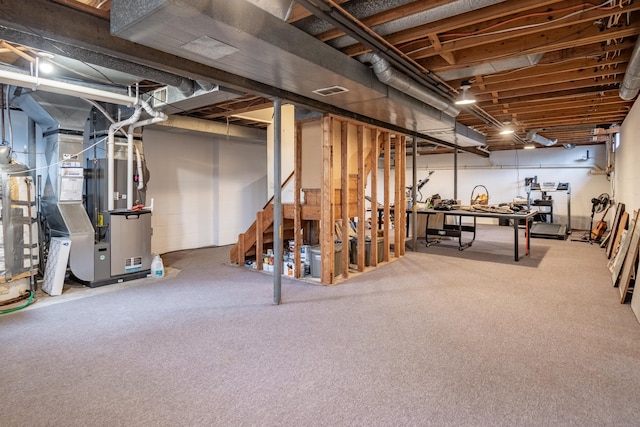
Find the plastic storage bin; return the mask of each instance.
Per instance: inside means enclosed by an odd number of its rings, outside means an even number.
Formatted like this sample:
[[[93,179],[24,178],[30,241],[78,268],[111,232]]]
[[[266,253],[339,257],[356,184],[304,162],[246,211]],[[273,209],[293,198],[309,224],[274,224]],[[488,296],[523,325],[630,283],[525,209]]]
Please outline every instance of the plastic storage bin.
[[[358,240],[356,239],[350,239],[350,264],[357,264],[358,258],[357,248]],[[377,246],[377,259],[378,263],[383,262],[383,257],[384,237],[377,237]],[[365,266],[371,266],[371,254],[370,256],[371,248],[371,241],[366,239],[365,244]]]
[[[319,245],[310,247],[311,263],[311,276],[315,278],[321,278],[321,248]],[[335,246],[334,257],[334,276],[342,275],[342,244],[336,242]]]

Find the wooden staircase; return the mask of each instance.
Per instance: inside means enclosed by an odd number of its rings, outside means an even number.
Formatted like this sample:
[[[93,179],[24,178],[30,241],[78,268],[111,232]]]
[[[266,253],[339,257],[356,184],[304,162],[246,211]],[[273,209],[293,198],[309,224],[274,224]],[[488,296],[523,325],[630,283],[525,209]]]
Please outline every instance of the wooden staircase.
[[[243,233],[239,234],[237,243],[230,249],[230,262],[244,265],[246,258],[256,256],[256,260],[259,261],[258,256],[255,254],[262,254],[269,248],[273,248],[273,236],[274,206],[271,202],[261,211],[257,212],[255,222]],[[282,224],[283,234],[283,241],[294,239],[294,233],[295,213],[294,204],[282,204],[283,218]],[[315,205],[301,205],[301,212],[302,222],[309,221],[317,221],[320,217],[320,207]],[[257,266],[260,270],[263,266],[258,261]]]
[[[328,171],[328,176],[340,176],[340,182],[321,182],[319,188],[302,188],[300,175],[294,186],[294,203],[282,203],[282,241],[294,240],[296,247],[310,240],[321,245],[322,266],[321,281],[326,284],[335,284],[333,269],[336,262],[342,262],[342,278],[348,278],[349,255],[348,250],[342,252],[342,260],[334,261],[334,237],[348,235],[350,218],[366,218],[366,199],[364,189],[369,181],[373,188],[377,188],[377,178],[370,173],[377,169],[379,152],[385,150],[385,171],[382,177],[385,184],[385,217],[390,217],[389,206],[390,151],[390,133],[360,125],[354,130],[352,125],[346,121],[327,116],[322,120],[321,127],[330,134],[339,127],[330,123],[340,123],[341,138],[334,138],[342,145],[340,165],[336,170],[339,175],[334,175],[331,156],[327,155],[328,150],[323,146],[322,164]],[[256,259],[256,269],[263,270],[262,254],[273,248],[274,238],[274,205],[272,199],[257,213],[255,221],[244,233],[239,234],[237,243],[230,249],[230,262],[244,266],[247,259]],[[358,271],[365,271],[365,221],[358,221]],[[386,221],[383,229],[384,241],[384,260],[389,261],[389,227]],[[303,133],[301,124],[297,125],[296,152],[301,154]],[[297,153],[295,170],[302,171],[303,157]],[[380,205],[374,193],[370,200],[374,213]],[[377,265],[377,245],[372,245],[373,268]],[[395,199],[403,202],[404,188],[396,190]],[[373,213],[371,227],[377,231],[377,216]],[[349,165],[354,155],[358,162],[357,170]],[[402,165],[404,151],[400,150],[396,160]],[[282,189],[296,175],[292,172],[282,185]],[[403,181],[405,176],[396,171],[396,181]],[[312,125],[309,135],[316,139],[315,129]],[[299,252],[296,250],[295,266],[299,261]],[[370,145],[363,150],[365,142],[370,140]],[[396,247],[405,247],[401,242],[396,242]],[[300,269],[296,269],[296,278],[300,273]],[[321,222],[330,227],[320,227]],[[332,137],[329,141],[336,144]]]

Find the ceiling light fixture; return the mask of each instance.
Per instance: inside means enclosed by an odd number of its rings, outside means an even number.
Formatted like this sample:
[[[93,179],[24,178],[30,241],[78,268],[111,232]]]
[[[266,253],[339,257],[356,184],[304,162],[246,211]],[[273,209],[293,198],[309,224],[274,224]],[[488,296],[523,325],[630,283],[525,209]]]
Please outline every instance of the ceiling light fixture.
[[[525,146],[524,144],[524,149],[535,149],[535,145],[533,144],[526,144]]]
[[[514,133],[514,130],[511,125],[510,121],[504,121],[499,129],[500,130],[499,133],[501,135],[510,135]]]
[[[54,68],[50,61],[40,60],[39,63],[38,67],[39,71],[45,74],[49,74],[53,72]]]
[[[458,95],[455,100],[455,105],[467,105],[474,104],[476,101],[472,94],[469,93],[468,90],[471,86],[470,81],[463,81],[460,87],[461,91]]]

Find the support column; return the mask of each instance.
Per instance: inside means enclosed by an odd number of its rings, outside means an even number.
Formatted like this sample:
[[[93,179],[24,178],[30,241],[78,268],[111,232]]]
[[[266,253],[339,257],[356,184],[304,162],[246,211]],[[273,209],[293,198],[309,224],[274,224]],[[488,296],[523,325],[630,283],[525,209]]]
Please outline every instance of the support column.
[[[412,138],[412,202],[412,237],[413,251],[417,251],[417,221],[418,217],[417,212],[417,206],[416,202],[417,192],[416,183],[417,185],[417,139],[414,135]]]
[[[274,101],[274,197],[274,211],[273,234],[274,258],[274,269],[273,273],[274,277],[274,304],[279,305],[281,302],[281,282],[283,263],[282,206],[281,197],[281,187],[282,183],[281,170],[281,100],[277,97]]]

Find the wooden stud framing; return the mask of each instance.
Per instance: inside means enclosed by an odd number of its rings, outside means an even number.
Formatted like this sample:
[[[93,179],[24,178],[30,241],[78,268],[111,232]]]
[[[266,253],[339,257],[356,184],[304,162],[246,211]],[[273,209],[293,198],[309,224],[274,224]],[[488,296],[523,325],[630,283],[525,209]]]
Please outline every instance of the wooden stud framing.
[[[342,275],[344,279],[348,278],[349,262],[349,179],[348,156],[348,142],[349,123],[346,121],[341,121],[341,168],[341,216],[342,222],[341,226],[342,242]]]
[[[262,255],[264,251],[264,232],[263,228],[264,218],[264,211],[258,211],[256,214],[255,230],[256,232],[256,266],[258,270],[263,270],[262,261]]]
[[[402,205],[402,195],[404,192],[404,183],[401,179],[401,172],[402,166],[400,137],[396,135],[395,142],[395,156],[394,160],[395,164],[394,173],[394,258],[398,258],[400,255],[400,247],[404,245],[404,229],[402,228],[402,218],[404,218],[404,205]]]
[[[322,184],[321,199],[320,242],[321,248],[321,282],[325,284],[334,284],[334,254],[335,250],[334,243],[334,226],[335,222],[334,205],[333,154],[333,147],[332,134],[334,122],[333,118],[329,116],[325,116],[322,121],[322,172],[321,180]]]
[[[301,263],[300,250],[303,244],[302,237],[301,204],[300,195],[301,191],[302,149],[302,125],[297,123],[296,128],[294,148],[294,244],[295,248],[294,255],[294,278],[300,278],[303,272],[300,267]],[[306,254],[306,256],[310,256],[310,254]]]
[[[371,224],[370,265],[375,267],[378,263],[378,246],[377,242],[378,222],[378,199],[377,195],[378,175],[379,142],[381,134],[378,129],[372,129],[371,134],[372,145],[371,152]]]
[[[383,234],[384,238],[383,255],[383,261],[388,262],[390,258],[390,178],[391,154],[390,134],[388,131],[383,132],[384,150],[384,169],[383,173],[384,185],[384,219]],[[375,191],[375,187],[371,190]]]
[[[360,124],[357,128],[357,162],[358,166],[357,189],[357,214],[358,218],[357,227],[357,268],[360,272],[364,271],[365,265],[365,219],[366,215],[365,194],[365,177],[364,140],[364,126]],[[372,232],[372,247],[375,238],[375,234]],[[372,216],[377,213],[372,210]]]
[[[245,256],[244,237],[244,233],[240,233],[238,237],[238,246],[237,259],[236,261],[238,265],[243,266],[245,262]]]

